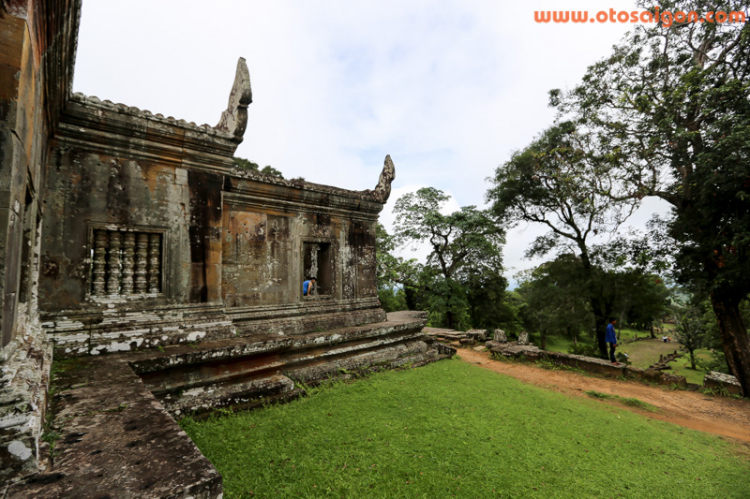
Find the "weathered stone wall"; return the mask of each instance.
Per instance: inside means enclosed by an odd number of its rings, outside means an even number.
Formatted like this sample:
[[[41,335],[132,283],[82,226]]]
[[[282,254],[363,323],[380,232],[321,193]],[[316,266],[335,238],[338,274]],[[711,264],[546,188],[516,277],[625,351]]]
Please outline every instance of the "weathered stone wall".
[[[54,339],[57,352],[65,356],[94,354],[261,333],[298,334],[310,332],[303,317],[320,314],[315,328],[340,327],[385,320],[385,313],[378,307],[375,269],[375,237],[377,217],[386,200],[395,171],[389,157],[375,191],[352,191],[234,169],[233,152],[243,138],[235,132],[186,122],[75,93],[64,110],[50,151],[43,229],[45,235],[41,250],[40,297],[43,324]],[[315,296],[302,297],[302,281],[314,274],[318,279]],[[343,324],[336,315],[343,312],[353,312]],[[245,64],[241,60],[238,69],[238,82]]]
[[[44,417],[51,359],[51,347],[39,324],[37,302],[38,257],[41,234],[40,217],[45,208],[40,202],[40,193],[43,189],[49,135],[54,131],[59,113],[70,90],[80,4],[76,0],[41,1],[11,1],[0,4],[0,299],[0,372],[0,482],[38,469],[39,443]]]

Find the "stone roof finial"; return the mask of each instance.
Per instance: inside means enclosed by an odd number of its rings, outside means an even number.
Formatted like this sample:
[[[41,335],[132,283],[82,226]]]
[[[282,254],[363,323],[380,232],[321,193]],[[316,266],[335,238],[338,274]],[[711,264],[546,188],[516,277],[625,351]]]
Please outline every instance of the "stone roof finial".
[[[252,101],[252,93],[249,73],[245,59],[240,57],[238,61],[234,83],[230,95],[227,109],[223,111],[219,122],[214,128],[220,131],[227,132],[237,138],[242,139],[246,129],[247,123],[247,107]]]
[[[385,204],[390,196],[392,182],[395,178],[395,167],[389,155],[386,155],[383,169],[380,175],[378,184],[372,192],[379,201]]]

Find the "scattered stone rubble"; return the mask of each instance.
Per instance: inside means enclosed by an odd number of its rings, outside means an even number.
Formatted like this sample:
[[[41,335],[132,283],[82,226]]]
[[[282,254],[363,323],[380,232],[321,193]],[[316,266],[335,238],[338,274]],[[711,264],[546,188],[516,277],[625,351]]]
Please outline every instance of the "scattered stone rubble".
[[[675,350],[672,354],[664,355],[660,355],[658,361],[648,368],[660,371],[665,370],[670,370],[672,366],[669,366],[669,363],[683,356]]]
[[[496,329],[493,336],[493,340],[500,343],[505,343],[508,341],[507,336],[504,330],[500,329]]]

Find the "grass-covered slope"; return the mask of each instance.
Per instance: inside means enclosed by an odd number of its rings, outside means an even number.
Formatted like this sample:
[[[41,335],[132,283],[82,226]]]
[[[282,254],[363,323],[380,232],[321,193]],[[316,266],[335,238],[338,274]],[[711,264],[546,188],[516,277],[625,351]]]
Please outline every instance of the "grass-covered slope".
[[[738,457],[731,445],[715,437],[667,424],[586,399],[574,400],[453,359],[416,369],[383,373],[349,384],[340,384],[316,391],[312,396],[283,405],[196,422],[188,418],[180,423],[224,477],[225,497],[430,497],[530,497],[735,498],[750,497],[750,467],[747,458]]]

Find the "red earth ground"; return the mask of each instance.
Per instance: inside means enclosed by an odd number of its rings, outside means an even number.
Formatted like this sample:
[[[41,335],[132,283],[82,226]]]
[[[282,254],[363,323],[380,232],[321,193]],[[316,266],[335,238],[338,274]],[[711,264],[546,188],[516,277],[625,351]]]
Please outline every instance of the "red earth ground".
[[[502,374],[516,378],[525,383],[556,391],[572,397],[588,397],[584,392],[593,391],[629,398],[635,398],[659,408],[659,412],[651,412],[627,406],[622,407],[650,418],[661,420],[696,430],[716,434],[750,449],[750,400],[706,395],[702,393],[658,387],[634,381],[625,381],[587,376],[568,371],[544,369],[528,363],[500,361],[491,359],[489,353],[459,348],[458,355],[462,360]],[[606,400],[601,403],[610,403],[620,405],[615,401]]]

